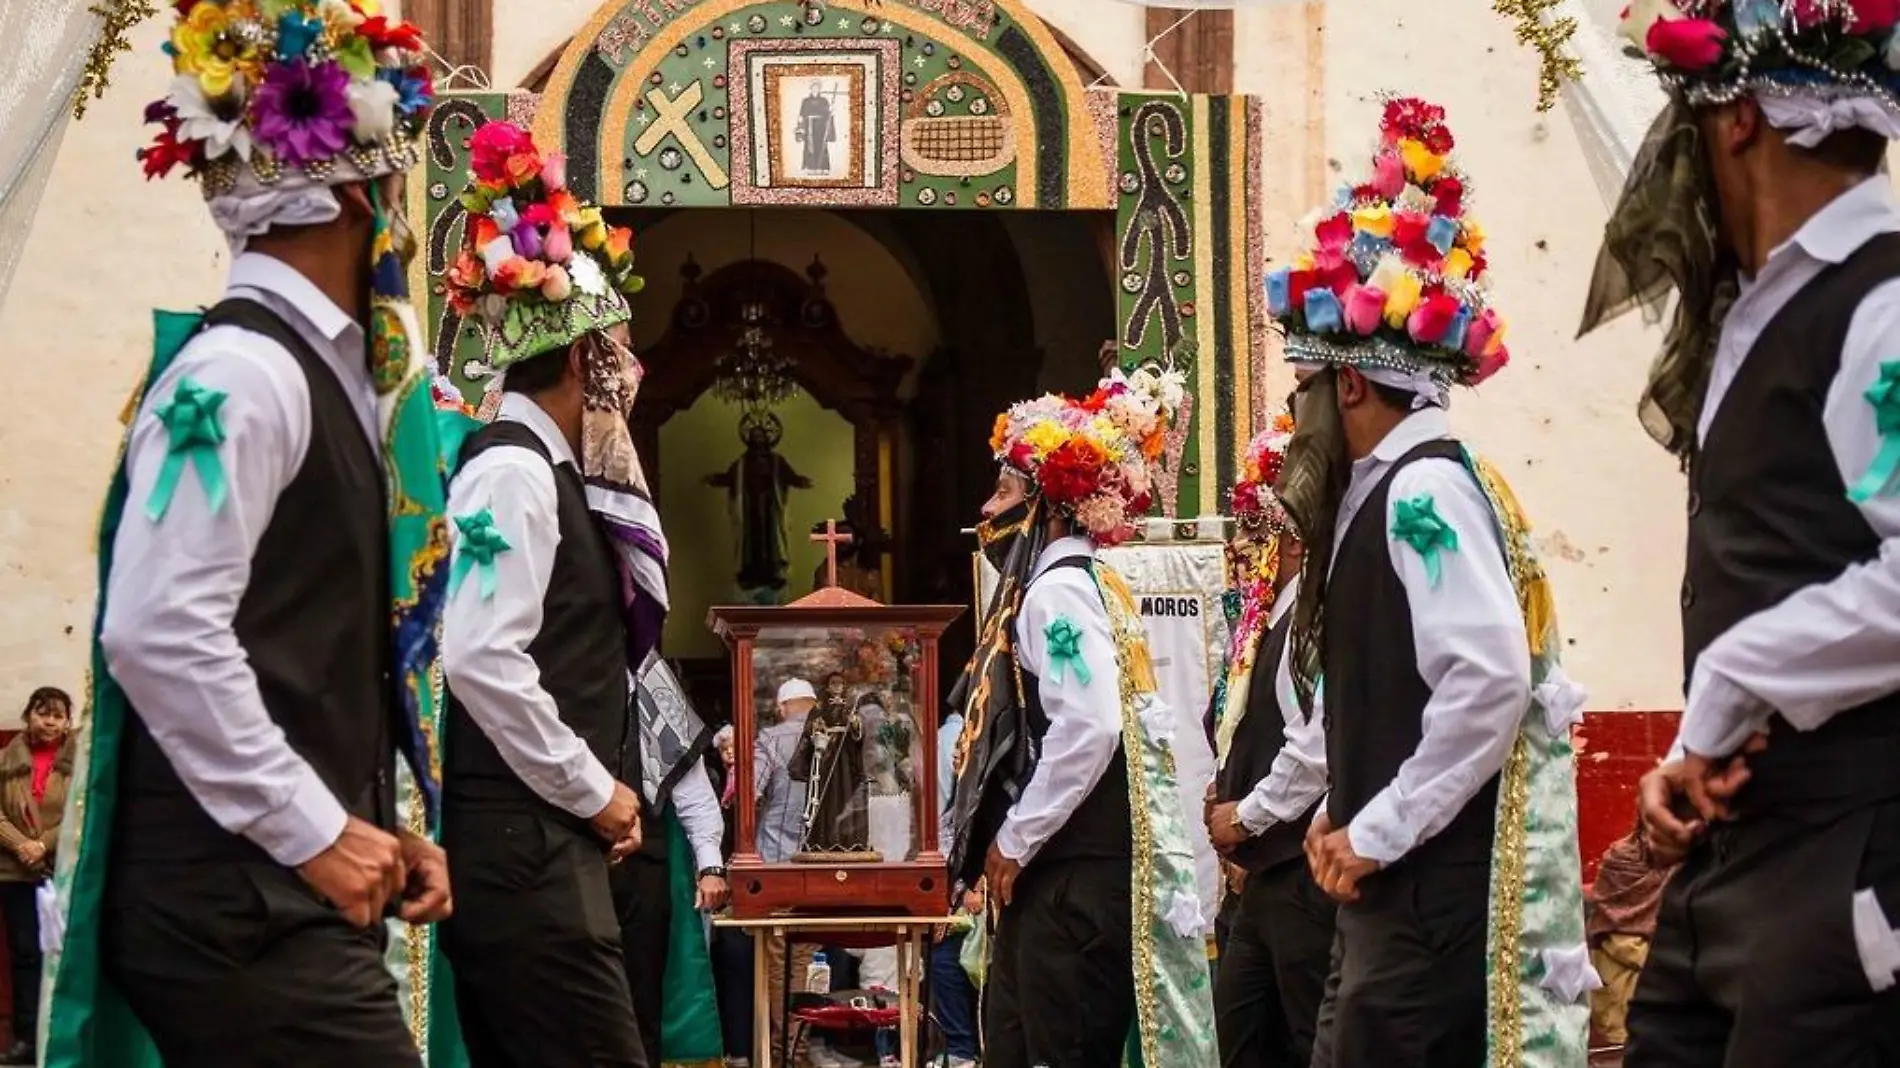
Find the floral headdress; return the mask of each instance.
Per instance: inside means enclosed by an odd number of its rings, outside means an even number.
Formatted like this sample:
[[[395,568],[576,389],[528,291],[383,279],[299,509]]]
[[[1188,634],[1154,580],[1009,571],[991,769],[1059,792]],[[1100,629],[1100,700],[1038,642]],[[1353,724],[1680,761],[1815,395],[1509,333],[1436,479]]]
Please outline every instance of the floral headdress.
[[[1242,458],[1240,477],[1232,490],[1231,505],[1236,521],[1244,531],[1279,535],[1291,529],[1290,521],[1274,490],[1274,485],[1280,474],[1295,429],[1292,415],[1283,412],[1250,441]]]
[[[175,0],[177,20],[165,45],[177,74],[166,97],[147,107],[146,120],[161,127],[153,143],[138,153],[148,178],[165,176],[181,164],[200,181],[207,200],[229,195],[341,184],[408,170],[420,160],[419,140],[435,93],[422,38],[416,26],[381,14],[379,0]]]
[[[1099,545],[1114,545],[1134,535],[1134,520],[1147,512],[1153,502],[1150,466],[1162,453],[1169,422],[1185,397],[1185,377],[1180,372],[1148,366],[1125,375],[1118,369],[1082,400],[1051,394],[1016,404],[997,417],[990,443],[995,459],[1028,479],[1040,496],[1059,512],[1072,517]]]
[[[566,186],[566,161],[559,153],[540,154],[528,132],[510,122],[490,122],[478,128],[471,140],[471,182],[460,199],[468,214],[465,246],[446,274],[447,296],[455,312],[465,317],[479,316],[488,330],[489,362],[496,370],[573,343],[585,334],[631,320],[631,311],[624,294],[638,292],[644,281],[633,273],[632,231],[607,225],[599,207],[582,203]]]
[[[1900,34],[1900,3],[1895,0],[1682,0],[1637,0],[1624,13],[1621,29],[1637,58],[1649,58],[1665,82],[1694,106],[1729,103],[1748,91],[1771,96],[1818,96],[1825,99],[1870,98],[1890,114],[1900,115]]]
[[[1371,175],[1366,181],[1341,187],[1333,204],[1314,213],[1303,225],[1308,241],[1292,267],[1272,272],[1265,281],[1270,313],[1286,329],[1289,360],[1327,364],[1347,364],[1428,378],[1439,387],[1479,384],[1509,361],[1503,343],[1504,321],[1488,302],[1483,230],[1466,212],[1467,182],[1450,155],[1456,145],[1441,108],[1410,97],[1387,102]]]

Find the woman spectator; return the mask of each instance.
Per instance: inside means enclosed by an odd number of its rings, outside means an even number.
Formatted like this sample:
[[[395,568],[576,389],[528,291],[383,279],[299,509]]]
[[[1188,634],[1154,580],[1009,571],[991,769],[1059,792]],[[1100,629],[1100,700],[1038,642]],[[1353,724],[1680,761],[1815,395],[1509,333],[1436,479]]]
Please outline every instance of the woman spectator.
[[[71,749],[72,701],[66,692],[46,686],[32,693],[23,715],[25,727],[0,754],[0,862],[0,911],[3,915],[11,967],[13,1044],[0,1059],[0,1065],[34,1065],[42,962],[36,895],[37,887],[50,876],[73,759]]]

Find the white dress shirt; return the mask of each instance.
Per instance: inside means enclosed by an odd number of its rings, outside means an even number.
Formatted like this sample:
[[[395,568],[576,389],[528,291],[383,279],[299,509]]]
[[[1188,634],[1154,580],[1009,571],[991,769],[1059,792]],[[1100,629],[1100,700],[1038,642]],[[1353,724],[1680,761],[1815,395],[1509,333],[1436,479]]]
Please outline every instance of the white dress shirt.
[[[561,717],[554,698],[541,686],[539,670],[527,650],[543,625],[543,607],[560,539],[556,484],[551,464],[529,449],[491,448],[472,458],[452,479],[448,505],[455,553],[460,554],[460,533],[452,519],[488,510],[508,549],[495,555],[493,596],[484,597],[478,575],[471,572],[446,600],[441,659],[447,684],[514,774],[547,803],[581,818],[591,818],[607,807],[616,779]],[[519,394],[506,394],[497,419],[526,425],[545,445],[554,464],[575,464],[572,448],[558,426],[534,402]]]
[[[129,491],[123,522],[116,535],[100,641],[107,667],[191,795],[223,829],[251,840],[285,867],[301,866],[336,842],[348,818],[343,806],[289,742],[266,708],[232,622],[250,581],[252,557],[281,496],[301,469],[312,437],[309,385],[295,357],[273,340],[232,325],[204,330],[186,344],[163,376],[150,384],[133,424],[124,459]],[[280,316],[315,351],[355,404],[366,436],[380,452],[374,385],[368,373],[364,331],[354,319],[290,266],[252,251],[235,259],[225,296],[252,298]],[[229,488],[224,506],[213,513],[198,475],[187,469],[163,518],[154,524],[143,513],[168,454],[168,431],[154,413],[186,378],[227,395],[220,412],[226,442],[217,450]]]
[[[1816,730],[1837,714],[1900,690],[1900,495],[1886,495],[1856,505],[1882,542],[1879,558],[1847,569],[1833,580],[1800,589],[1773,606],[1744,618],[1708,645],[1695,661],[1672,759],[1687,751],[1715,758],[1732,754],[1778,712],[1799,731]],[[1900,231],[1900,220],[1887,175],[1877,175],[1836,198],[1772,252],[1753,279],[1746,279],[1724,326],[1697,432],[1704,437],[1751,350],[1774,317],[1825,268],[1844,261],[1877,235]],[[1843,345],[1840,369],[1827,391],[1822,412],[1823,427],[1843,483],[1852,486],[1866,473],[1881,445],[1873,408],[1863,394],[1878,378],[1881,362],[1900,358],[1900,280],[1874,288],[1855,310]],[[1854,901],[1853,923],[1865,971],[1876,990],[1893,986],[1900,963],[1900,939],[1870,891],[1860,890]]]
[[[1356,855],[1389,866],[1444,829],[1503,767],[1531,705],[1530,654],[1520,605],[1509,575],[1490,503],[1470,472],[1454,459],[1423,459],[1405,466],[1392,479],[1383,523],[1391,562],[1407,593],[1418,672],[1431,694],[1422,713],[1420,746],[1401,765],[1393,782],[1379,793],[1352,819],[1347,836]],[[1435,407],[1413,412],[1366,457],[1353,463],[1350,483],[1337,520],[1335,548],[1376,486],[1395,463],[1419,444],[1451,436],[1447,413]],[[1399,502],[1429,495],[1439,516],[1457,535],[1458,547],[1438,550],[1439,580],[1429,579],[1423,557],[1404,541],[1390,537]]]
[[[693,851],[697,871],[724,866],[723,850],[724,818],[704,760],[700,759],[676,781],[670,799]]]
[[[1072,567],[1049,570],[1053,563],[1076,556],[1095,557],[1094,544],[1085,537],[1070,536],[1050,543],[1036,562],[1015,623],[1018,666],[1038,679],[1040,702],[1049,722],[1036,768],[997,833],[996,844],[1003,856],[1024,866],[1063,827],[1104,776],[1122,740],[1122,715],[1119,667],[1106,605],[1090,571]],[[1049,661],[1045,631],[1050,624],[1065,617],[1080,631],[1079,653],[1088,677],[1072,662],[1057,668]]]
[[[806,715],[777,722],[761,730],[754,742],[754,784],[757,819],[756,846],[762,860],[767,863],[784,863],[797,853],[803,841],[804,812],[809,796],[809,783],[790,778],[789,770],[792,758],[804,735]]]
[[[1317,709],[1305,715],[1293,684],[1291,668],[1291,639],[1285,644],[1273,674],[1274,693],[1284,721],[1285,742],[1268,772],[1238,804],[1236,813],[1243,827],[1256,837],[1276,824],[1293,822],[1305,815],[1328,790],[1324,720]],[[1277,596],[1267,625],[1270,630],[1295,608],[1300,582],[1296,576]]]

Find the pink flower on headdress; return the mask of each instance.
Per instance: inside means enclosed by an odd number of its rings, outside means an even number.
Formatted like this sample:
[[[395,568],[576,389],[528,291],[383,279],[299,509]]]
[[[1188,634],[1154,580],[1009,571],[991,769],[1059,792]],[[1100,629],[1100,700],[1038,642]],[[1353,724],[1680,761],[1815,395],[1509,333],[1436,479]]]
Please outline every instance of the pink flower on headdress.
[[[1368,285],[1358,285],[1350,288],[1346,297],[1344,315],[1346,324],[1352,332],[1361,336],[1371,336],[1381,324],[1387,299],[1385,291],[1377,287]]]
[[[1319,223],[1316,229],[1316,237],[1320,248],[1327,251],[1336,252],[1344,249],[1353,237],[1353,224],[1350,216],[1341,212]]]
[[[1900,0],[1851,0],[1849,15],[1846,21],[1846,28],[1849,33],[1860,35],[1882,34],[1900,24]]]
[[[1466,377],[1466,384],[1474,387],[1484,382],[1501,370],[1510,362],[1508,348],[1500,347],[1495,353],[1480,360],[1475,369]]]
[[[1406,185],[1404,162],[1396,150],[1382,150],[1374,161],[1374,171],[1370,187],[1377,196],[1389,200],[1398,197]]]
[[[295,166],[327,160],[339,154],[346,147],[354,120],[348,98],[349,74],[333,60],[312,64],[300,58],[270,66],[253,100],[254,135],[284,163]]]
[[[1439,293],[1425,298],[1409,317],[1407,323],[1407,331],[1413,340],[1422,344],[1435,344],[1444,339],[1457,316],[1460,306],[1459,301],[1447,294]]]
[[[1127,506],[1119,496],[1111,493],[1096,493],[1075,506],[1074,513],[1076,521],[1088,530],[1093,538],[1100,543],[1111,544],[1123,527],[1127,526],[1129,518]]]
[[[1672,66],[1691,73],[1699,72],[1715,64],[1721,59],[1727,34],[1718,24],[1709,19],[1663,19],[1651,24],[1646,37],[1646,51]]]

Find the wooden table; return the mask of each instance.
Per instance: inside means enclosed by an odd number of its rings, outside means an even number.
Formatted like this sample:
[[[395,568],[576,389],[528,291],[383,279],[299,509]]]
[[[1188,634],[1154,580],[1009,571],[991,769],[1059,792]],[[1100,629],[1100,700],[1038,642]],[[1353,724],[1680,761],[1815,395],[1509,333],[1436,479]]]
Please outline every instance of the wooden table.
[[[772,1049],[770,1026],[771,1005],[767,959],[767,939],[778,934],[786,938],[786,959],[789,966],[793,944],[815,942],[834,935],[888,935],[897,951],[900,1060],[904,1068],[919,1068],[919,1021],[921,1017],[921,980],[930,941],[935,930],[952,922],[952,917],[877,916],[820,917],[786,916],[757,919],[716,918],[716,926],[743,930],[752,935],[754,943],[754,1028],[752,1065],[756,1068],[774,1068],[776,1051]],[[788,1033],[793,1023],[790,1011],[791,983],[787,983],[780,1007]]]

